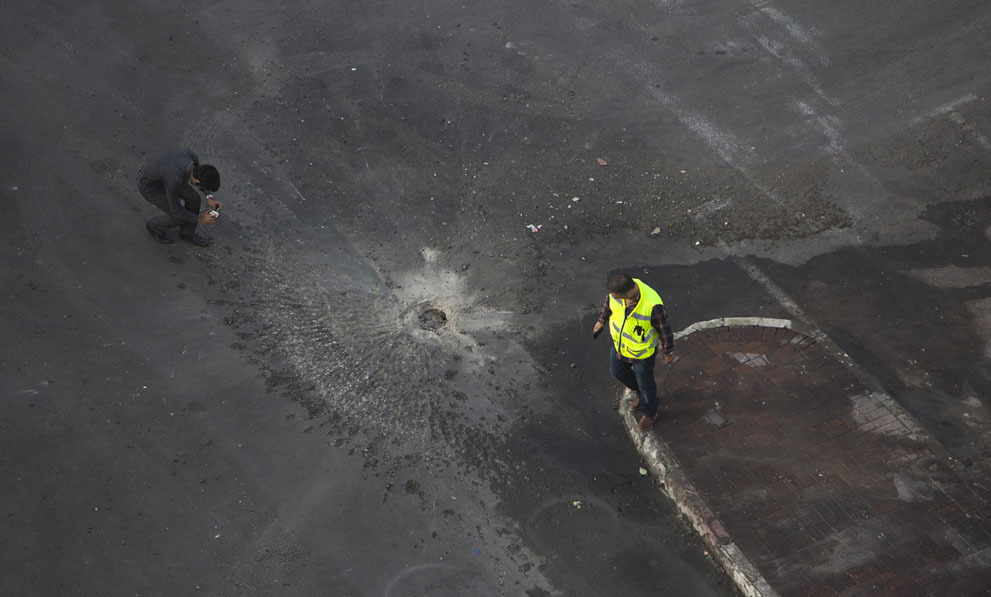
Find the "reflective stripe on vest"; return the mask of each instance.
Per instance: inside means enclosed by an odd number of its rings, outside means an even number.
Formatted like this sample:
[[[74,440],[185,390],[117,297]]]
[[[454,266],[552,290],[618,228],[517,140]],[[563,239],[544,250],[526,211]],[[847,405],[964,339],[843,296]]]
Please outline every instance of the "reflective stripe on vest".
[[[640,359],[649,357],[653,354],[660,339],[657,331],[651,326],[651,314],[655,305],[663,305],[663,301],[655,291],[638,279],[633,279],[639,289],[640,298],[632,312],[627,317],[624,302],[609,295],[611,315],[609,321],[614,347],[619,355],[629,358]]]

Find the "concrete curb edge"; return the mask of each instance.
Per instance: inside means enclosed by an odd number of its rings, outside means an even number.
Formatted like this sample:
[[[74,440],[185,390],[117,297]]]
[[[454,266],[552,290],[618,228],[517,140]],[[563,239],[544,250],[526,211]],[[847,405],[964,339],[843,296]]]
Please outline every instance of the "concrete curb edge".
[[[675,504],[679,511],[689,522],[742,593],[748,597],[780,597],[763,577],[757,568],[736,544],[723,525],[687,476],[666,444],[657,434],[638,431],[635,415],[625,407],[633,398],[633,392],[627,389],[620,403],[620,413],[628,433],[664,492]],[[675,339],[680,339],[696,332],[722,327],[758,326],[772,328],[795,328],[792,320],[755,317],[728,317],[693,323],[685,329],[674,334]],[[802,333],[806,330],[794,330]]]
[[[693,528],[700,536],[723,568],[747,597],[778,597],[778,593],[768,584],[756,567],[734,542],[725,528],[685,474],[667,445],[656,434],[638,431],[636,417],[625,407],[633,398],[632,391],[627,389],[620,403],[621,415],[628,433],[665,493],[675,504],[681,514],[686,517]]]
[[[688,520],[741,591],[749,597],[779,597],[778,593],[763,577],[757,568],[735,543],[727,531],[684,472],[669,448],[657,434],[638,431],[636,416],[625,407],[633,398],[633,392],[626,388],[618,410],[628,433],[664,492]],[[879,400],[908,430],[914,440],[924,442],[937,456],[956,462],[944,447],[929,436],[915,419],[883,389],[879,382],[856,365],[848,355],[820,329],[792,320],[757,317],[725,317],[694,323],[674,335],[675,339],[680,339],[697,332],[722,327],[750,327],[785,328],[814,339],[865,383]]]

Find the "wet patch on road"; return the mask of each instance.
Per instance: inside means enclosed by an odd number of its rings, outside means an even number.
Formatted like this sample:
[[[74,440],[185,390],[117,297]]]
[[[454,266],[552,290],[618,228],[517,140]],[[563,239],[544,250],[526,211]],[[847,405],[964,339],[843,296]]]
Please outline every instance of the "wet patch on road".
[[[855,360],[878,377],[886,389],[948,449],[963,462],[991,466],[991,428],[986,422],[987,396],[991,396],[991,362],[988,355],[987,331],[991,330],[991,278],[985,274],[991,267],[991,256],[984,230],[991,215],[991,197],[947,202],[929,206],[922,217],[940,230],[935,239],[902,246],[848,248],[813,259],[796,268],[767,263],[762,266]]]

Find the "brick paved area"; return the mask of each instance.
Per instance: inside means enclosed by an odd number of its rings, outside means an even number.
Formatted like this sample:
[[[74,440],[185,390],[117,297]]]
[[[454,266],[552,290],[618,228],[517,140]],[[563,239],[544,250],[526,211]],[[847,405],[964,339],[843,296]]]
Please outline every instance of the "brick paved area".
[[[890,398],[872,393],[852,371],[814,340],[790,329],[752,327],[720,327],[694,333],[678,341],[679,362],[669,368],[657,367],[666,410],[655,429],[732,538],[773,588],[783,595],[991,595],[991,511],[988,488],[961,480],[929,437],[916,435],[899,417],[899,409],[889,410]]]

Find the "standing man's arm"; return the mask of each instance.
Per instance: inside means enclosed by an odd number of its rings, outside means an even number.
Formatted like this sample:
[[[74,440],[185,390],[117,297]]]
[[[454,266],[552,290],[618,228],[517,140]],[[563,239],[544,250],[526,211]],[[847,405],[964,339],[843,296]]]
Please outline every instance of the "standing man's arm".
[[[667,364],[674,362],[674,337],[670,327],[664,306],[659,304],[653,307],[651,315],[651,324],[658,331],[664,360]]]
[[[600,313],[600,316],[593,328],[593,339],[596,339],[607,323],[611,315],[609,296],[607,295],[602,309]]]

